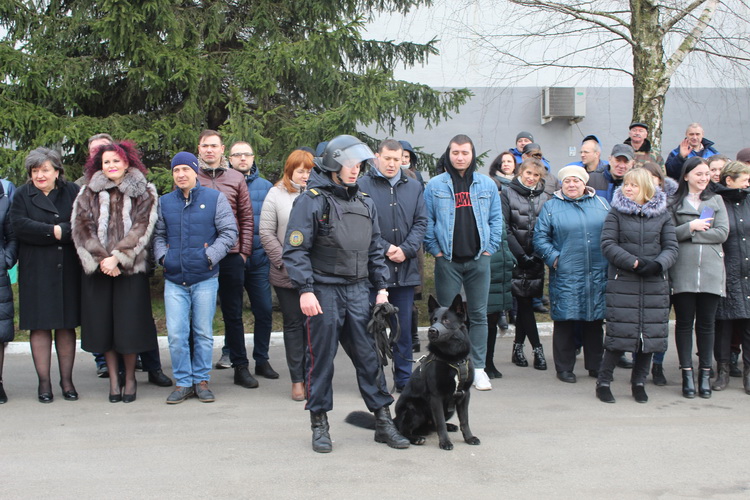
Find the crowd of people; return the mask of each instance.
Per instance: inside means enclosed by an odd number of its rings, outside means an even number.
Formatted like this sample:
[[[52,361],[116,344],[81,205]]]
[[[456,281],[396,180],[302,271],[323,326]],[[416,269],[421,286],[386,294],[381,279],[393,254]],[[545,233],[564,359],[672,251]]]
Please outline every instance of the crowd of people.
[[[586,136],[581,143],[581,161],[564,166],[555,175],[532,133],[520,131],[514,145],[491,162],[489,177],[478,172],[475,145],[466,134],[453,137],[438,163],[440,172],[425,184],[414,148],[406,141],[384,140],[374,152],[356,137],[345,135],[288,154],[280,180],[274,185],[260,175],[252,145],[242,140],[231,145],[228,156],[220,132],[205,129],[198,137],[196,152],[180,151],[170,160],[174,190],[159,197],[135,144],[98,133],[89,140],[89,157],[81,180],[68,182],[59,152],[41,147],[29,152],[25,162],[29,181],[17,189],[7,181],[0,182],[0,343],[0,404],[8,401],[2,382],[4,346],[14,337],[14,303],[7,271],[18,261],[19,329],[29,330],[40,403],[52,403],[51,348],[55,343],[63,399],[79,399],[72,377],[78,326],[82,348],[96,356],[99,376],[109,378],[108,401],[131,403],[137,398],[136,366],[140,363],[156,386],[174,385],[161,368],[148,279],[157,266],[163,268],[166,326],[175,387],[165,401],[174,405],[192,398],[212,403],[213,323],[218,299],[224,322],[225,344],[215,369],[233,369],[233,383],[249,390],[260,386],[257,377],[280,378],[269,362],[273,287],[281,310],[285,351],[293,401],[305,401],[310,414],[313,450],[324,454],[333,450],[327,414],[333,407],[333,365],[339,342],[353,362],[363,400],[375,418],[375,440],[397,449],[410,446],[392,422],[389,407],[408,382],[417,349],[417,304],[424,278],[424,252],[433,255],[436,300],[446,306],[460,293],[466,304],[473,386],[480,391],[492,390],[491,380],[503,377],[494,362],[497,332],[516,324],[510,361],[520,367],[530,366],[523,348],[529,341],[535,370],[548,369],[535,312],[549,312],[553,322],[552,360],[559,381],[576,383],[575,364],[580,350],[599,401],[615,403],[610,387],[615,367],[631,368],[632,395],[638,403],[648,402],[645,386],[650,372],[655,385],[667,384],[662,360],[668,347],[670,310],[674,308],[675,338],[684,398],[707,397],[727,387],[730,376],[742,375],[745,392],[750,393],[750,231],[750,148],[741,150],[735,162],[718,153],[697,122],[688,126],[685,140],[663,160],[648,141],[648,125],[635,122],[624,142],[614,145],[606,161],[597,135]],[[391,326],[400,325],[401,336],[392,343],[393,387],[389,391],[375,338],[367,325],[374,310],[383,310],[392,303]],[[254,374],[250,371],[242,312],[245,291],[254,317]],[[694,345],[698,356],[697,377],[693,365]],[[745,371],[738,374],[741,351]]]

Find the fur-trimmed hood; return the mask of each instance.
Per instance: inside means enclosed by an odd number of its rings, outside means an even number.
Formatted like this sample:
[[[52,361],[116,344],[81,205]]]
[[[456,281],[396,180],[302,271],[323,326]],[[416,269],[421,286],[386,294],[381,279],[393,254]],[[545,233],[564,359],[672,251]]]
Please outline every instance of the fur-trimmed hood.
[[[678,184],[675,180],[670,177],[665,177],[663,184],[662,189],[666,194],[668,198],[674,195],[678,188]]]
[[[642,206],[629,199],[622,192],[620,187],[614,193],[611,206],[620,212],[626,214],[637,214],[641,213],[647,217],[654,217],[662,214],[667,211],[667,196],[661,189],[657,189],[653,197]]]

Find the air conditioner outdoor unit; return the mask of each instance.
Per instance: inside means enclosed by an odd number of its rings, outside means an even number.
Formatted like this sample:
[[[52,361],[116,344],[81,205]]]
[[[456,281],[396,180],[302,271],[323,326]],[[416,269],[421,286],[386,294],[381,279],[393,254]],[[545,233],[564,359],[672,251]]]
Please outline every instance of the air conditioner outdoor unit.
[[[579,122],[585,117],[586,107],[586,93],[585,88],[553,87],[545,87],[542,92],[541,115],[541,123],[545,124],[556,118],[568,119],[571,124]]]

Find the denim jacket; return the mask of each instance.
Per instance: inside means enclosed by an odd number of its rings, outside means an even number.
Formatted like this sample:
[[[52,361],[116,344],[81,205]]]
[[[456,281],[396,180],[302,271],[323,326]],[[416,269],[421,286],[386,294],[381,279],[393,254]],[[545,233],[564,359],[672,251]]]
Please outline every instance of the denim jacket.
[[[425,188],[424,195],[428,218],[428,225],[425,237],[425,250],[435,256],[441,252],[447,260],[452,260],[453,239],[455,216],[455,197],[452,180],[448,172],[439,175],[430,180]],[[487,176],[474,171],[473,180],[470,189],[470,197],[480,239],[480,250],[475,259],[479,258],[483,252],[494,254],[499,248],[503,232],[503,223],[501,203],[496,184]]]

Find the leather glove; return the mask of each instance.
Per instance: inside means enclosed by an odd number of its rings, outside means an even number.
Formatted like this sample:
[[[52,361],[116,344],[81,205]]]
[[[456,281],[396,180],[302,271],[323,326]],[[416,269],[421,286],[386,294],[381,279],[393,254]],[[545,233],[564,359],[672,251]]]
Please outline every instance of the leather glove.
[[[638,259],[639,261],[638,267],[634,270],[636,274],[643,276],[654,276],[659,274],[663,271],[661,265],[657,262],[644,259]]]

